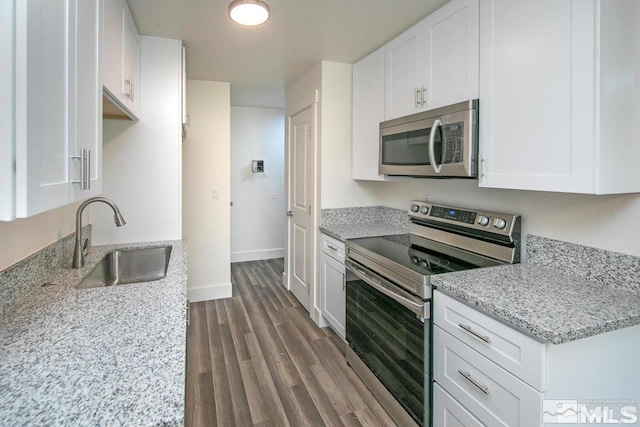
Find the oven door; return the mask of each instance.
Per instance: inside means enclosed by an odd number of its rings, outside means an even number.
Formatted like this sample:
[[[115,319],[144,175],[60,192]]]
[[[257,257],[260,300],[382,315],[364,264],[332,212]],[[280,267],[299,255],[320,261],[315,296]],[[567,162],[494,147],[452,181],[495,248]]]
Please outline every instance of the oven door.
[[[381,123],[380,128],[380,154],[379,173],[386,175],[440,177],[465,177],[472,178],[477,177],[477,139],[476,110],[468,110],[434,117],[423,118],[424,113],[404,118]]]
[[[430,403],[430,363],[429,359],[430,313],[430,304],[407,292],[363,266],[347,258],[347,280],[346,289],[347,299],[346,340],[353,351],[416,422],[419,426],[428,425]]]

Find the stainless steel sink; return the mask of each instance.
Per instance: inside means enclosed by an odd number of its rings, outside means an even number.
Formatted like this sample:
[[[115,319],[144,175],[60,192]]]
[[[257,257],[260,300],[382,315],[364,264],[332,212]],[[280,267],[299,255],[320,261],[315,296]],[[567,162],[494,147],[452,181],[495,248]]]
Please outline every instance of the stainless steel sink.
[[[126,249],[116,250],[107,254],[79,284],[77,288],[82,289],[153,281],[165,278],[172,248],[170,245],[161,247]]]

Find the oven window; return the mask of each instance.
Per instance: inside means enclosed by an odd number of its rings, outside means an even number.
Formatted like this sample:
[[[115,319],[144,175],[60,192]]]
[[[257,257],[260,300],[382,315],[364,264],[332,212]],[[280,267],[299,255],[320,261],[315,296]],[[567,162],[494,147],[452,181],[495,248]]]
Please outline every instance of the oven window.
[[[382,163],[386,165],[429,165],[428,148],[430,129],[420,129],[420,130],[397,133],[392,135],[382,136]]]
[[[420,321],[413,312],[368,285],[363,281],[356,278],[347,282],[347,299],[346,340],[354,351],[416,421],[420,425],[424,425],[425,395],[424,389],[425,371],[424,355],[426,350],[425,345],[425,324]]]

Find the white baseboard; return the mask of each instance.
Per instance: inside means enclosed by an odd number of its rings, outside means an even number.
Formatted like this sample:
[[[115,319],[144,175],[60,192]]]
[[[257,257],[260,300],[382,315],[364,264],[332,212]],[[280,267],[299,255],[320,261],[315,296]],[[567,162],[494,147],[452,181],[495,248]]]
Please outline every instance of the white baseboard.
[[[318,307],[314,307],[314,314],[312,317],[312,319],[320,329],[327,326],[330,326],[329,322],[325,319],[321,312],[321,311]]]
[[[187,292],[188,294],[188,298],[190,302],[196,302],[228,298],[232,297],[232,283],[226,283],[224,284],[213,285],[194,288],[188,288]]]
[[[271,259],[280,258],[284,258],[284,248],[279,248],[275,249],[269,249],[263,250],[249,251],[231,252],[231,263],[250,261]]]

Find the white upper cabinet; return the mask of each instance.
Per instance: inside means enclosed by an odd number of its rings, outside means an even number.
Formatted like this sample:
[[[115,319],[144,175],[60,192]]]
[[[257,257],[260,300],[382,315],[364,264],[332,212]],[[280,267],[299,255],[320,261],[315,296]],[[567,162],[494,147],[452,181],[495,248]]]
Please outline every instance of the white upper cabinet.
[[[387,44],[385,48],[386,61],[385,108],[385,121],[396,118],[478,97],[479,32],[479,0],[453,0],[437,11]]]
[[[640,153],[637,137],[640,133],[640,57],[640,2],[632,0],[611,1],[583,0],[550,0],[534,2],[515,2],[507,0],[482,0],[480,15],[481,64],[480,83],[480,186],[485,187],[597,194],[640,192],[640,169],[637,164]]]
[[[140,44],[137,30],[127,4],[124,0],[105,0],[103,52],[104,74],[104,93],[106,100],[104,111],[105,117],[138,119],[140,102],[139,79]]]
[[[15,2],[3,0],[0,4],[0,220],[6,220],[13,219],[14,213],[15,174],[13,170],[14,162],[14,113],[14,66],[13,49],[15,36],[14,27]]]
[[[385,70],[386,75],[385,92],[385,119],[387,120],[412,114],[423,109],[422,100],[422,93],[425,83],[423,78],[425,57],[424,52],[424,28],[420,23],[401,34],[385,46],[386,65]]]
[[[424,20],[426,61],[425,66],[425,108],[429,110],[472,99],[477,99],[479,95],[479,0],[465,0],[450,2]]]
[[[124,99],[123,82],[123,66],[124,56],[123,52],[125,25],[123,0],[105,0],[104,5],[104,20],[103,60],[103,82],[105,93],[118,100]]]
[[[102,137],[101,124],[102,107],[101,92],[100,57],[102,0],[49,0],[44,1],[14,2],[15,9],[8,12],[14,19],[15,25],[11,38],[16,57],[3,69],[14,92],[13,105],[2,104],[4,120],[8,120],[8,128],[13,129],[13,135],[3,139],[2,148],[10,168],[2,174],[2,201],[9,200],[9,205],[3,206],[0,219],[5,220],[30,216],[100,193],[100,171]],[[93,173],[93,190],[88,190],[91,186],[90,173]],[[4,114],[4,109],[11,109],[12,113]]]
[[[123,77],[126,105],[131,112],[137,117],[139,116],[139,91],[140,45],[139,36],[135,24],[128,8],[129,7],[125,7],[125,23],[124,46],[124,70]]]
[[[353,179],[370,180],[384,180],[385,176],[378,173],[379,153],[379,125],[384,119],[385,50],[383,46],[357,63],[353,66],[353,113],[352,140],[353,156],[352,175]]]

